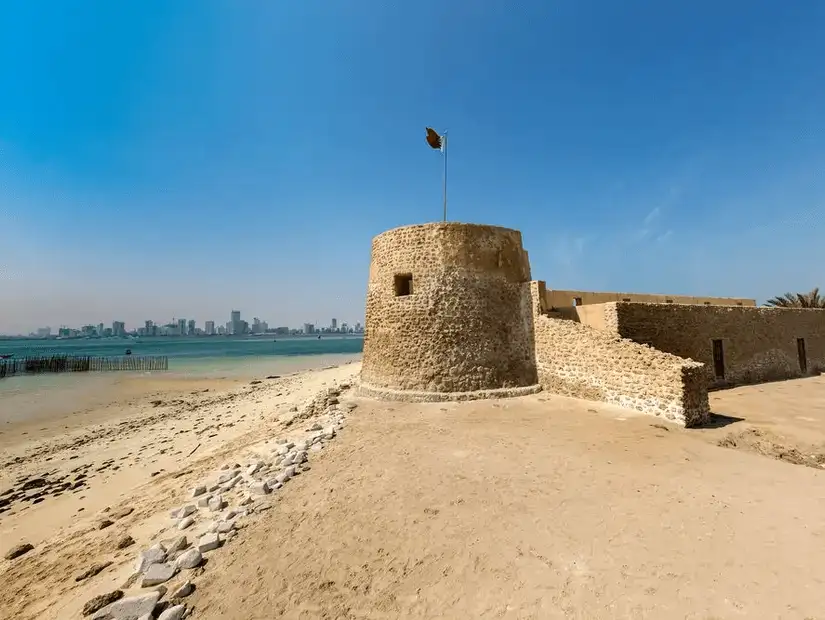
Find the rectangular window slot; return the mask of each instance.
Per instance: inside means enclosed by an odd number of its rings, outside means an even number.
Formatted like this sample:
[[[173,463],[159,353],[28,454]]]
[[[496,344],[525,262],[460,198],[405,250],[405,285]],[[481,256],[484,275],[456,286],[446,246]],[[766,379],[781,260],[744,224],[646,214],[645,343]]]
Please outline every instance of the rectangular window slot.
[[[710,303],[712,302],[707,301],[703,302],[704,304],[704,305],[708,306],[712,304]]]
[[[622,302],[629,302],[632,300],[629,298],[623,298]]]
[[[797,338],[797,345],[799,365],[801,370],[802,374],[807,374],[807,360],[805,340],[804,338]]]
[[[713,356],[715,375],[717,379],[723,379],[725,375],[724,353],[722,339],[715,339],[713,342]]]
[[[673,300],[671,299],[666,299],[666,303],[671,304],[673,303]]]
[[[575,297],[573,300],[573,306],[578,306],[582,305],[582,298],[580,297]]]
[[[394,276],[394,292],[395,296],[408,296],[412,294],[413,290],[413,275],[408,273],[406,274],[398,274]]]

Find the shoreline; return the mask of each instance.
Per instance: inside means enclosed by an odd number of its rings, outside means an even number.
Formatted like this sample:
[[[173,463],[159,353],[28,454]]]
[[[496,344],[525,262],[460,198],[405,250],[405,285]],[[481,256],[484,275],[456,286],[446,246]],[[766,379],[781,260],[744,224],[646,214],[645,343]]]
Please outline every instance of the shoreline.
[[[241,453],[274,436],[283,426],[284,417],[291,418],[314,397],[331,386],[354,381],[361,363],[351,361],[334,366],[326,365],[268,379],[260,375],[253,380],[234,378],[215,386],[215,379],[169,379],[164,390],[156,379],[136,380],[152,386],[138,395],[130,393],[116,402],[72,415],[72,428],[61,417],[8,425],[0,435],[0,534],[4,555],[11,547],[24,542],[35,546],[25,559],[43,554],[44,567],[58,561],[54,556],[79,555],[74,559],[63,557],[73,572],[101,550],[67,550],[87,535],[95,536],[104,516],[126,505],[135,509],[127,530],[142,549],[163,524],[161,518],[175,502],[185,501],[189,486],[215,466],[217,460],[235,459],[243,463]],[[69,617],[61,602],[56,611],[49,608],[57,602],[51,592],[33,591],[26,601],[0,600],[0,611],[2,617]],[[0,561],[0,573],[7,582],[24,563]],[[54,588],[67,587],[77,596],[89,598],[87,588],[67,586],[59,574],[54,574]],[[137,552],[137,546],[125,550],[123,571]],[[36,438],[25,428],[40,424]],[[12,591],[26,590],[24,579]],[[329,359],[316,359],[320,366]]]
[[[34,423],[54,418],[66,418],[70,427],[74,426],[72,420],[78,414],[86,414],[93,410],[118,404],[132,404],[142,397],[169,390],[185,393],[190,382],[197,389],[204,389],[200,382],[214,382],[216,388],[223,389],[265,376],[291,374],[360,360],[361,353],[329,353],[304,355],[226,358],[186,359],[174,360],[168,371],[143,373],[125,372],[75,373],[49,373],[9,377],[0,381],[0,449],[4,434],[15,431],[15,425]]]

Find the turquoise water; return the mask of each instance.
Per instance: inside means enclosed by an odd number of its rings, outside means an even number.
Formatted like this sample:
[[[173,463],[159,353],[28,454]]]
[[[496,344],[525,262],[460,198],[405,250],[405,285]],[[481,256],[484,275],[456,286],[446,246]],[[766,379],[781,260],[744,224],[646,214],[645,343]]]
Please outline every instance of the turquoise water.
[[[313,356],[317,355],[358,354],[362,352],[363,342],[362,336],[342,336],[306,337],[267,337],[233,338],[221,337],[167,338],[116,339],[34,340],[0,340],[0,354],[14,354],[15,358],[36,355],[121,356],[129,348],[134,356],[169,356],[170,370],[175,371],[217,362],[227,366],[244,358]]]
[[[105,373],[47,373],[36,375],[21,375],[0,379],[0,425],[8,422],[60,414],[100,405],[122,395],[121,380],[139,376],[175,379],[228,378],[262,378],[269,375],[280,375],[345,363],[359,359],[362,351],[363,337],[353,336],[340,336],[276,338],[268,337],[244,338],[211,337],[197,338],[161,338],[86,340],[0,340],[0,354],[12,354],[16,357],[59,354],[68,355],[121,356],[130,348],[133,355],[164,355],[169,357],[169,371],[156,373],[109,372]]]

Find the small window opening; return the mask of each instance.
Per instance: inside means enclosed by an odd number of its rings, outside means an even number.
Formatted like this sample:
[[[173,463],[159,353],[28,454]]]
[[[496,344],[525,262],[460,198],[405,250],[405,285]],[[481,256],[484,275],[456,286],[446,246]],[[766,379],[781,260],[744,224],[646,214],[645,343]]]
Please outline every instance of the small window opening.
[[[737,302],[736,304],[737,306],[741,306],[743,305],[742,302]]]
[[[394,276],[394,290],[395,296],[408,296],[412,294],[413,290],[413,275],[408,273],[406,274],[398,274]]]
[[[725,375],[724,353],[722,339],[715,339],[713,342],[713,356],[715,375],[716,379],[723,379]]]
[[[673,300],[671,299],[666,299],[666,303],[671,304],[673,303]]]
[[[807,360],[805,340],[804,338],[797,338],[797,343],[798,357],[800,369],[803,375],[807,373]]]
[[[631,300],[631,298],[623,298],[622,301],[625,302],[630,302]]]
[[[575,297],[573,300],[573,306],[578,306],[582,305],[582,298],[580,297]]]
[[[704,304],[704,305],[708,306],[712,304],[710,303],[712,302],[707,301],[703,302]]]

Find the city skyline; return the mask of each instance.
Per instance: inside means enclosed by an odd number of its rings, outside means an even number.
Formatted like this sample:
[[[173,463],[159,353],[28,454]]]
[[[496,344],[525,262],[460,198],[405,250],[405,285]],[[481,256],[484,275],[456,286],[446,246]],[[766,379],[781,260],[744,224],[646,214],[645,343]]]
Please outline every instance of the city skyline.
[[[252,324],[242,318],[243,312],[232,309],[229,314],[230,320],[225,322],[207,319],[199,327],[197,319],[185,317],[174,317],[166,322],[158,322],[152,319],[143,320],[141,325],[130,325],[123,321],[110,321],[111,327],[104,323],[81,322],[75,326],[62,323],[56,328],[50,325],[40,326],[31,330],[14,334],[0,332],[0,336],[15,337],[32,337],[45,338],[61,336],[66,337],[120,337],[128,335],[147,336],[195,336],[240,335],[283,334],[308,333],[362,333],[363,325],[361,321],[351,323],[332,316],[326,324],[321,321],[303,322],[298,326],[281,324],[276,326],[256,316],[252,318]]]

